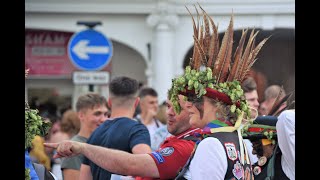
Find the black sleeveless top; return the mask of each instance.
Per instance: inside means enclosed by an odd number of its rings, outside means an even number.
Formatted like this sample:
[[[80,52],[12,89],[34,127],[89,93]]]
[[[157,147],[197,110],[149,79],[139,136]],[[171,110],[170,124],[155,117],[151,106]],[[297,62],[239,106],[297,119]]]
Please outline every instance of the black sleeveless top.
[[[214,137],[218,139],[224,148],[226,155],[228,163],[227,171],[224,179],[227,180],[253,180],[253,175],[252,168],[251,164],[247,164],[245,159],[245,164],[243,165],[241,164],[240,159],[240,146],[237,131],[233,132],[220,132],[207,135],[203,138],[210,137]],[[176,180],[184,180],[183,174],[185,173],[189,166],[194,154],[192,154],[184,168],[182,169],[176,178]]]
[[[271,157],[267,159],[267,164],[266,162],[263,166],[259,166],[256,162],[253,166],[253,169],[258,168],[262,169],[261,170],[260,174],[254,171],[254,179],[257,180],[290,180],[285,174],[282,168],[281,163],[281,159],[282,153],[279,147],[277,145],[274,150],[274,154]]]

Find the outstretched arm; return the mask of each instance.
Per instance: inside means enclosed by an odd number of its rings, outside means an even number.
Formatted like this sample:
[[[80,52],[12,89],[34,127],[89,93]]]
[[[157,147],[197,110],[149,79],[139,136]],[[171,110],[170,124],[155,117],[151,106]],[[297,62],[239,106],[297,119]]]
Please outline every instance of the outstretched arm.
[[[77,178],[80,180],[93,180],[92,174],[91,171],[90,166],[83,164],[81,164],[80,171],[80,176]]]
[[[146,154],[131,154],[123,151],[105,148],[100,146],[96,146],[85,143],[83,143],[72,141],[63,141],[59,143],[46,143],[44,144],[46,147],[57,148],[57,153],[54,158],[64,157],[68,157],[80,154],[82,154],[99,166],[111,172],[119,174],[135,176],[146,177],[150,177],[159,178],[159,173],[157,167],[154,161],[150,155]]]

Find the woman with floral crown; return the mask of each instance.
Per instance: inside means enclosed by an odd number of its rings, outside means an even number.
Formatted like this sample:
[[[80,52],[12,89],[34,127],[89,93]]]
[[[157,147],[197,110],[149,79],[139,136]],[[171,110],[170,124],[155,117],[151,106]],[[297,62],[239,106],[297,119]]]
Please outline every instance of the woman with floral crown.
[[[242,139],[241,130],[244,126],[252,121],[250,118],[250,108],[245,98],[241,83],[246,77],[248,72],[255,61],[257,55],[267,38],[262,41],[256,46],[254,44],[257,33],[252,30],[246,46],[245,41],[248,30],[243,31],[239,44],[233,57],[232,55],[233,33],[233,14],[231,17],[230,23],[223,38],[220,47],[217,28],[210,16],[199,6],[202,11],[202,15],[199,15],[197,8],[198,21],[203,20],[196,24],[192,16],[194,31],[194,43],[193,56],[190,61],[190,65],[186,67],[185,72],[182,76],[173,79],[172,87],[169,91],[169,96],[176,110],[179,114],[180,108],[177,102],[179,93],[184,95],[189,102],[188,109],[191,115],[190,123],[192,126],[202,128],[201,135],[203,139],[198,145],[194,153],[176,179],[239,179],[253,179],[252,169],[245,146]]]

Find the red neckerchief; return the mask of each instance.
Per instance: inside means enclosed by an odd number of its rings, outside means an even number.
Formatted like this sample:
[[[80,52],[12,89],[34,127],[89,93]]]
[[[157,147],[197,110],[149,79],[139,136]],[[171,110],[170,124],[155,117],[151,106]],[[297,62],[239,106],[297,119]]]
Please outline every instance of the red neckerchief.
[[[166,139],[163,143],[164,144],[173,139],[181,139],[194,134],[197,133],[201,133],[202,131],[202,129],[198,128],[189,128],[189,129],[175,136],[171,136]]]

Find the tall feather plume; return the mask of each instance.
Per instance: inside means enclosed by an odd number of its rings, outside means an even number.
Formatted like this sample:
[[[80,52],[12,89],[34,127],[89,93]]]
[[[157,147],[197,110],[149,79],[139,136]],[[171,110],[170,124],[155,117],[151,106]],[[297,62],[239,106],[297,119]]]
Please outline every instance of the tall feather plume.
[[[198,4],[203,13],[203,17],[205,26],[204,26],[205,28],[204,41],[203,45],[204,43],[204,52],[206,56],[209,56],[210,38],[211,40],[210,29],[209,19],[208,21],[209,17],[210,18],[206,13],[203,8],[199,5],[199,2]]]
[[[205,65],[207,61],[206,59],[205,48],[206,48],[205,44],[205,40],[204,38],[205,34],[204,30],[205,32],[205,28],[202,23],[201,25],[200,23],[199,32],[199,37],[198,39],[200,47],[200,61],[199,59],[200,63],[199,61],[200,66],[199,67],[203,64]]]
[[[241,77],[242,77],[244,73],[245,75],[247,65],[249,64],[248,61],[249,56],[252,49],[253,42],[258,32],[256,33],[254,33],[254,28],[251,32],[250,36],[247,43],[245,50],[241,58],[241,63],[239,69],[239,71],[237,75],[237,79],[240,81],[242,81]]]
[[[197,51],[195,46],[193,50],[193,56],[191,60],[190,58],[190,66],[193,67],[194,67],[197,60]],[[187,7],[185,6],[187,10],[192,18],[193,25],[194,35],[196,37],[198,37],[198,29],[197,27],[194,19],[193,16]],[[196,44],[195,40],[194,39],[194,44]]]
[[[261,49],[262,47],[269,38],[270,37],[266,38],[259,43],[250,54],[248,60],[248,64],[246,65],[244,73],[242,75],[239,80],[242,81],[247,75],[250,70],[250,69],[253,65],[257,59],[255,58]]]
[[[200,15],[196,6],[197,5],[194,5],[197,15],[197,25],[198,29],[200,26]],[[201,30],[197,31],[199,32]]]
[[[216,76],[217,82],[221,82],[237,80],[241,82],[245,77],[256,60],[257,55],[268,38],[266,38],[262,41],[255,47],[255,39],[258,33],[253,29],[247,42],[245,43],[248,32],[248,29],[242,32],[239,44],[233,57],[232,58],[233,35],[233,12],[232,14],[228,28],[225,33],[222,40],[221,45],[219,45],[218,26],[216,26],[212,18],[206,13],[202,7],[198,4],[202,12],[203,24],[201,24],[200,19],[200,15],[196,5],[195,8],[197,15],[197,23],[193,16],[187,7],[186,8],[191,16],[192,18],[193,27],[194,35],[193,34],[194,42],[193,56],[190,60],[190,65],[192,69],[199,70],[201,65],[212,68],[212,76]],[[212,29],[212,33],[210,36],[210,27]]]
[[[291,92],[281,99],[279,98],[281,95],[282,91],[281,89],[270,111],[268,114],[269,115],[273,116],[277,116],[283,111],[292,107],[292,105],[294,102],[295,101],[291,99],[292,95],[293,97],[294,91]],[[287,104],[281,109],[280,108],[284,102],[285,103]]]
[[[239,64],[241,64],[240,60],[242,60],[241,58],[243,51],[243,49],[246,37],[248,30],[247,28],[244,32],[244,30],[242,31],[242,35],[238,46],[235,52],[234,56],[234,60],[231,71],[229,75],[227,80],[230,81],[234,80],[237,75],[237,74],[239,70]]]
[[[280,89],[280,90],[274,102],[273,101],[272,107],[276,105],[274,104],[277,104],[280,99],[280,98],[283,93],[283,89],[284,89],[282,85]]]
[[[188,8],[185,6],[191,17],[192,17],[193,27],[194,32],[194,36],[198,37],[198,30],[194,19],[193,16]]]
[[[286,106],[285,110],[288,109],[295,109],[295,97],[294,99],[295,95],[295,90],[294,90],[291,92],[292,94],[288,99],[286,102],[287,106]]]
[[[212,32],[210,44],[209,50],[208,67],[212,67],[210,68],[213,69],[213,66],[217,57],[219,50],[219,39],[218,28],[214,23],[211,17],[208,16],[211,23],[213,32]]]
[[[217,76],[217,82],[223,82],[226,80],[231,60],[232,51],[233,37],[233,13],[227,30],[224,35],[219,52],[217,59],[214,65],[214,69],[213,74]]]
[[[208,56],[210,41],[211,37],[210,32],[209,22],[208,18],[206,14],[204,14],[205,30],[204,40],[205,50],[205,54]]]
[[[253,37],[251,42],[249,41],[251,44],[251,46],[249,50],[249,54],[247,57],[247,53],[244,57],[245,60],[244,61],[243,71],[241,72],[242,74],[239,79],[241,81],[247,76],[249,71],[250,71],[250,66],[251,68],[250,64],[254,64],[252,63],[257,59],[253,59],[251,58],[254,50],[255,48],[255,39],[258,33],[258,30],[254,35],[254,37]]]
[[[195,38],[197,37],[194,37],[194,43],[195,41],[194,47],[195,45],[196,53],[197,53],[199,57],[198,61],[195,61],[194,64],[194,69],[199,70],[201,65],[203,64],[202,61],[206,59],[205,56],[203,49],[202,49],[200,41]]]
[[[246,52],[248,53],[250,47],[248,46],[250,46],[249,41],[252,37],[254,33],[254,28],[251,32],[250,36],[244,51],[240,58],[239,66],[237,72],[235,76],[235,78],[239,80],[241,77],[245,64],[245,59],[242,57],[244,57]]]

